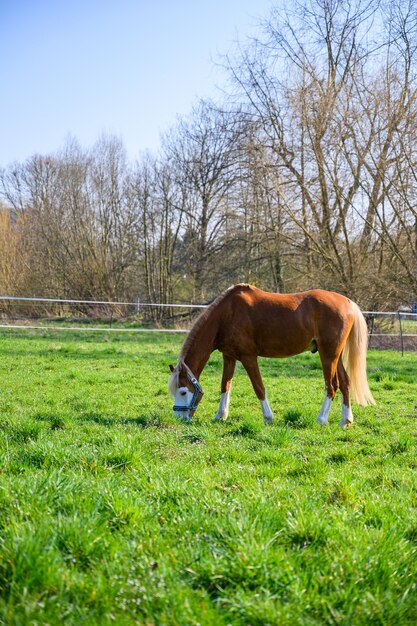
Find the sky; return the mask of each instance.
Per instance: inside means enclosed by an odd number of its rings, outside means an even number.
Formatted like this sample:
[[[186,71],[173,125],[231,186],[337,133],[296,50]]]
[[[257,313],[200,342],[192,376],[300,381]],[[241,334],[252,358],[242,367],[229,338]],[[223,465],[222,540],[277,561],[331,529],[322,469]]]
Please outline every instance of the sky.
[[[122,138],[129,158],[133,160],[146,150],[157,151],[161,134],[175,124],[178,115],[188,115],[198,98],[218,98],[226,83],[226,76],[219,66],[222,55],[232,52],[238,39],[242,44],[260,31],[259,22],[269,16],[272,0],[0,0],[0,168],[16,161],[23,161],[35,154],[51,154],[61,149],[69,137],[75,137],[84,148],[92,146],[104,133]]]

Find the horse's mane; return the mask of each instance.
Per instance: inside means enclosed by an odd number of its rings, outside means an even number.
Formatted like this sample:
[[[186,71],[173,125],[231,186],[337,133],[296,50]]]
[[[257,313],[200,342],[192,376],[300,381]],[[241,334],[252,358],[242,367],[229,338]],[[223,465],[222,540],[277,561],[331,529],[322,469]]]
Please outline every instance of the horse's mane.
[[[198,333],[204,324],[211,315],[213,311],[233,290],[250,288],[250,285],[244,284],[238,284],[230,287],[223,292],[210,303],[196,319],[183,344],[177,363],[170,376],[168,388],[170,393],[174,398],[178,386],[179,374],[182,366],[188,367],[184,361],[185,356],[193,343]]]
[[[229,295],[231,291],[237,288],[249,287],[249,285],[243,284],[238,284],[230,287],[223,292],[212,301],[204,311],[197,317],[184,342],[179,357],[179,362],[184,359],[184,355],[186,355],[190,347],[193,343],[199,331],[212,313],[225,298]]]

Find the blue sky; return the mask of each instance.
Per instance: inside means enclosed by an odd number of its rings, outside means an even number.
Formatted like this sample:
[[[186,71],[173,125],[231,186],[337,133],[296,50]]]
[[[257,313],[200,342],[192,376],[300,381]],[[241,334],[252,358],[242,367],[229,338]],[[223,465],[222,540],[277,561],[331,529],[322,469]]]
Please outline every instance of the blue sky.
[[[135,159],[144,149],[158,150],[160,134],[175,123],[177,115],[188,114],[198,97],[217,97],[217,88],[225,85],[225,76],[215,63],[221,55],[231,51],[237,39],[242,42],[259,31],[259,21],[268,16],[273,0],[99,0],[0,0],[0,167],[17,160],[22,161],[36,153],[45,154],[57,151],[69,136],[76,137],[85,148],[92,145],[102,133],[115,134],[123,139],[130,159]]]

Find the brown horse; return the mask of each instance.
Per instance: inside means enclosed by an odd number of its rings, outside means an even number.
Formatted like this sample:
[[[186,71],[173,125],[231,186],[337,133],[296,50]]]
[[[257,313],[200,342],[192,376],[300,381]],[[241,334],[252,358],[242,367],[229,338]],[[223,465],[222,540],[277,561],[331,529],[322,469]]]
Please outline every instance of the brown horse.
[[[357,305],[345,296],[332,292],[318,290],[286,295],[266,292],[248,284],[238,284],[225,291],[198,317],[184,343],[176,367],[170,366],[171,372],[169,391],[175,399],[174,410],[175,415],[190,421],[203,394],[199,381],[200,375],[212,352],[216,349],[223,353],[223,369],[220,406],[214,420],[225,420],[228,415],[232,380],[237,359],[243,364],[261,404],[265,424],[271,422],[273,418],[257,362],[258,357],[288,357],[308,350],[319,352],[326,388],[326,395],[317,420],[321,425],[327,425],[332,401],[339,386],[343,395],[341,427],[348,427],[354,421],[350,405],[350,395],[359,404],[364,406],[375,403],[366,380],[367,327],[365,320]]]

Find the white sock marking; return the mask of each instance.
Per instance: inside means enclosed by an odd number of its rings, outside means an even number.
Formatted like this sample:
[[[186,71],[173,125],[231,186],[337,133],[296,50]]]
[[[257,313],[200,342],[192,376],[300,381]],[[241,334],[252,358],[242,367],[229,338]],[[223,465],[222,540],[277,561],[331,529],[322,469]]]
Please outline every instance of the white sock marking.
[[[332,400],[330,397],[326,396],[323,402],[320,413],[317,419],[317,422],[322,425],[328,425],[328,419],[330,411],[332,404]]]
[[[231,391],[229,387],[229,391],[221,394],[220,402],[219,407],[217,413],[213,419],[213,421],[224,421],[227,419],[229,411],[229,407]]]
[[[343,402],[342,404],[342,415],[340,423],[339,421],[339,425],[342,429],[343,428],[348,425],[350,425],[354,420],[352,412],[350,406],[346,406]]]
[[[263,414],[264,422],[266,424],[270,424],[273,420],[273,414],[267,399],[265,396],[265,399],[260,401]]]

